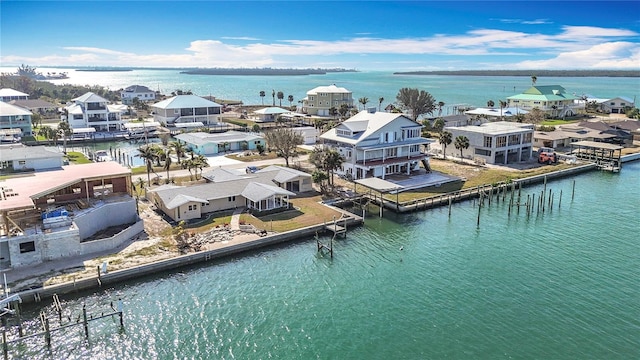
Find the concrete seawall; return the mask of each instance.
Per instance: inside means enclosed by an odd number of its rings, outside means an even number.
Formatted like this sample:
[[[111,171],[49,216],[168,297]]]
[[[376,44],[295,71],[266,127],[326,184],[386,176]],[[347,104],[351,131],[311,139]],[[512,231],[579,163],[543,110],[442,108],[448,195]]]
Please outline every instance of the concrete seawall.
[[[96,276],[80,279],[75,281],[22,291],[17,293],[26,304],[50,297],[54,294],[60,295],[100,287],[138,278],[143,276],[205,262],[282,243],[314,237],[316,233],[322,234],[328,231],[323,223],[312,226],[272,235],[248,242],[232,245],[217,249],[188,254],[131,268],[119,270]],[[346,223],[348,228],[362,225],[363,221],[361,217],[350,214],[345,218],[337,220],[339,225]]]

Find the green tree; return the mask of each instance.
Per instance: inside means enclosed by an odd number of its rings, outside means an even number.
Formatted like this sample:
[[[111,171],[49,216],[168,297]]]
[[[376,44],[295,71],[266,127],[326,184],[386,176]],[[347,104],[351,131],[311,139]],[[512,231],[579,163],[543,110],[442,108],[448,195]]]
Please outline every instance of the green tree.
[[[455,140],[454,145],[456,149],[460,150],[460,155],[461,161],[463,158],[463,150],[469,148],[470,145],[469,140],[466,136],[462,135],[455,137]]]
[[[439,133],[442,133],[443,130],[445,125],[445,122],[443,118],[438,118],[434,121],[433,128],[434,130]]]
[[[274,105],[275,107],[275,99],[276,93],[274,89],[272,89],[273,107]]]
[[[264,98],[266,95],[265,91],[260,91],[259,93],[259,97],[260,96],[262,101],[262,105],[264,105]]]
[[[452,133],[448,131],[444,131],[440,133],[439,138],[438,138],[440,143],[443,148],[443,158],[446,159],[446,149],[448,145],[452,143]]]
[[[488,100],[487,105],[487,107],[492,108],[496,105],[495,104],[493,100]]]
[[[381,111],[381,105],[384,100],[384,97],[380,97],[378,100],[379,102],[378,111]]]
[[[166,179],[167,184],[170,180],[170,170],[172,163],[172,159],[170,155],[173,152],[171,148],[167,148],[165,154],[164,168],[166,171],[167,176]]]
[[[502,121],[503,117],[503,111],[507,106],[507,102],[503,100],[499,100],[500,109],[501,119]]]
[[[281,108],[282,104],[282,100],[284,99],[284,93],[282,91],[278,91],[277,93],[277,97],[279,101],[279,105]]]
[[[366,105],[369,101],[370,100],[366,97],[362,97],[358,99],[358,102],[363,105],[363,110],[367,109],[366,108]]]
[[[290,104],[290,108],[292,107],[292,103],[294,100],[294,99],[293,95],[288,95],[288,100]]]
[[[320,170],[325,171],[329,180],[329,183],[333,188],[334,184],[334,172],[341,167],[344,162],[344,159],[336,149],[331,148],[315,147],[311,154],[309,156],[309,162],[316,166]]]
[[[274,149],[279,156],[284,158],[286,166],[289,167],[289,158],[293,157],[297,155],[297,146],[303,144],[304,140],[301,134],[289,128],[278,128],[265,133],[265,139],[269,148]]]
[[[349,111],[349,105],[342,103],[344,104],[341,104],[338,110],[339,113],[341,118],[344,119]]]
[[[145,161],[147,176],[148,177],[147,182],[149,184],[151,183],[150,178],[150,174],[153,170],[153,162],[155,158],[156,154],[155,150],[149,145],[144,145],[138,148],[138,154],[135,156],[139,157]]]
[[[181,165],[181,160],[182,158],[185,154],[187,150],[187,145],[179,140],[174,140],[176,141],[172,141],[169,145],[170,149],[176,154],[177,158],[177,163]]]
[[[442,114],[442,110],[445,104],[443,101],[439,101],[437,105],[438,107],[438,116],[441,116]]]
[[[536,86],[535,85],[537,81],[537,76],[533,75],[532,77],[531,75],[532,86]]]
[[[73,131],[70,126],[68,122],[64,121],[63,121],[58,124],[58,134],[63,137],[63,151],[66,155],[67,151],[67,150],[66,146],[68,137],[72,135]]]
[[[259,125],[258,124],[254,124],[252,127],[252,131],[257,133],[260,132],[261,129]]]
[[[411,111],[411,118],[415,121],[417,121],[418,117],[423,114],[432,114],[435,109],[435,100],[431,94],[423,90],[408,88],[401,88],[397,94],[396,99],[403,109]]]
[[[543,121],[545,118],[545,112],[540,109],[536,107],[532,109],[528,113],[524,115],[524,121],[528,123],[530,123],[536,125]]]
[[[327,185],[328,177],[327,175],[324,171],[317,169],[313,171],[312,176],[312,181],[320,186],[320,189],[323,194],[328,192],[327,191]]]

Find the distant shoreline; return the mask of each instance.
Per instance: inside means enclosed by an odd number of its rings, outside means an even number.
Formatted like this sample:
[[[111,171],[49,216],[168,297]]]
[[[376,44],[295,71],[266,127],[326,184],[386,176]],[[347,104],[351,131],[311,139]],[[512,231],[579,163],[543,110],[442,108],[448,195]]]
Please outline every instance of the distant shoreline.
[[[420,71],[398,72],[392,73],[395,75],[436,75],[459,76],[518,76],[555,77],[640,77],[640,70],[455,70],[453,71]]]
[[[94,69],[76,69],[76,71],[85,72],[126,72],[134,70],[129,68],[124,69],[114,68],[98,68]]]
[[[301,69],[259,68],[252,69],[244,68],[204,68],[202,69],[193,69],[181,71],[180,74],[201,75],[244,75],[248,76],[263,75],[271,76],[288,75],[323,75],[327,73],[350,72],[358,72],[353,69]]]

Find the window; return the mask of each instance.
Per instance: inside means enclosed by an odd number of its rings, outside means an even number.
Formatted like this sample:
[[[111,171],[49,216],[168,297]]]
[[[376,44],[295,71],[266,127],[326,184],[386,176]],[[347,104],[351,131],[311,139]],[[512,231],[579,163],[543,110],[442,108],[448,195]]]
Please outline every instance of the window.
[[[532,133],[526,133],[525,135],[524,133],[523,139],[523,143],[531,143],[532,137]]]
[[[475,154],[478,155],[487,156],[491,156],[491,152],[490,150],[480,149],[476,148],[475,150]]]
[[[519,145],[520,143],[520,135],[518,134],[514,135],[509,135],[509,145]]]
[[[420,145],[411,145],[410,148],[410,153],[415,153],[420,151]]]
[[[229,198],[228,196],[228,201],[230,202],[234,202],[236,199],[236,197],[234,196],[230,196]]]
[[[507,143],[507,137],[505,136],[499,136],[498,138],[497,136],[496,147],[505,147]]]
[[[486,136],[484,138],[484,147],[490,147],[488,148],[492,147],[492,137]]]
[[[389,148],[385,150],[385,156],[388,157],[396,157],[397,155],[397,148]]]
[[[20,165],[25,165],[26,163],[26,161],[24,160],[19,160],[18,163]]]
[[[189,205],[188,208],[189,211],[197,210],[197,204],[193,205]]]
[[[20,253],[34,252],[35,250],[35,243],[34,241],[30,241],[28,242],[20,243],[19,245]]]

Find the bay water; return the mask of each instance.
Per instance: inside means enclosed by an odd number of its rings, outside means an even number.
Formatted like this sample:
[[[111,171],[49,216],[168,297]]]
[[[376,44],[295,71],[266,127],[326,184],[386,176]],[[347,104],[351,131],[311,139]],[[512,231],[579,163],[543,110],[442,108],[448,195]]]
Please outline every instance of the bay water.
[[[508,202],[494,198],[490,206],[482,207],[479,227],[477,202],[469,201],[454,204],[450,216],[447,207],[401,215],[387,211],[381,219],[373,208],[360,228],[349,229],[346,238],[334,242],[334,259],[317,254],[315,240],[311,238],[124,283],[113,287],[62,297],[64,311],[75,319],[85,303],[90,314],[106,310],[109,302],[123,299],[125,328],[121,332],[116,318],[91,322],[89,340],[85,340],[82,326],[55,333],[52,350],[47,350],[43,338],[33,338],[9,352],[14,358],[49,359],[501,359],[640,359],[640,272],[639,208],[640,162],[625,163],[621,173],[594,172],[548,182],[546,191],[554,194],[553,206],[527,216],[525,210],[508,212]],[[56,318],[52,305],[26,306],[27,333],[39,330],[38,311],[44,310],[50,318]],[[543,185],[522,188],[522,196],[541,193]]]
[[[56,84],[65,84],[100,86],[113,90],[122,89],[132,85],[143,85],[167,95],[177,90],[190,91],[199,96],[214,96],[219,99],[240,100],[246,105],[273,105],[272,91],[282,91],[284,95],[282,102],[275,97],[275,106],[286,106],[295,105],[306,96],[306,92],[316,87],[334,84],[352,91],[355,105],[361,108],[358,99],[365,97],[369,100],[366,106],[371,107],[385,106],[396,101],[396,96],[402,87],[417,88],[431,93],[437,102],[445,102],[441,115],[456,114],[456,107],[466,106],[486,107],[489,100],[497,104],[508,97],[522,92],[532,85],[531,76],[489,76],[395,75],[391,72],[373,71],[330,73],[322,75],[294,76],[229,76],[181,74],[179,69],[137,69],[122,72],[78,71],[74,69],[54,68],[37,68],[38,72],[67,72],[70,78],[50,81]],[[537,77],[536,85],[562,85],[568,93],[579,97],[583,95],[605,99],[623,96],[632,100],[640,94],[640,78],[592,77]],[[0,67],[0,72],[5,73],[16,72],[16,67]],[[290,104],[287,99],[290,94],[295,100]],[[260,91],[265,91],[265,98],[259,97]],[[380,105],[380,97],[385,98]]]

